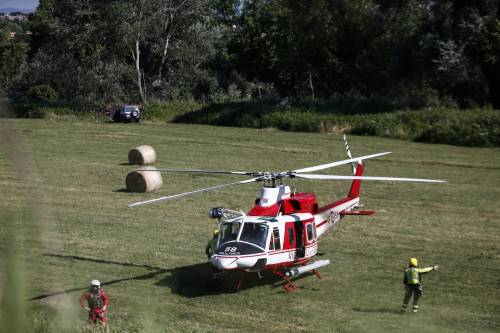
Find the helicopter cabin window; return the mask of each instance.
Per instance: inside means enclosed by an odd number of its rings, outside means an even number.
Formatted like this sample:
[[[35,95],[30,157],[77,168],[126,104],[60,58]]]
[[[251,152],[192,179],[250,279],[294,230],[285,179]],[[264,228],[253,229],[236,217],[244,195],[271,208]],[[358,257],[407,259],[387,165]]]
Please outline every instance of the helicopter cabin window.
[[[290,227],[286,230],[288,230],[288,234],[289,244],[292,245],[294,244],[295,239],[294,235],[294,231],[292,227]]]
[[[315,239],[315,234],[312,223],[308,223],[306,226],[307,230],[307,237],[309,241],[311,241]]]
[[[223,223],[221,227],[221,232],[219,242],[219,244],[222,244],[226,242],[236,240],[241,224],[242,223],[236,222],[232,222],[228,223]]]
[[[274,227],[273,230],[271,242],[272,242],[272,246],[270,246],[270,249],[273,248],[276,250],[280,250],[281,249],[280,236],[278,227]]]
[[[245,222],[239,240],[242,241],[247,242],[258,246],[262,248],[265,248],[266,241],[268,233],[268,227],[266,223],[255,223]]]

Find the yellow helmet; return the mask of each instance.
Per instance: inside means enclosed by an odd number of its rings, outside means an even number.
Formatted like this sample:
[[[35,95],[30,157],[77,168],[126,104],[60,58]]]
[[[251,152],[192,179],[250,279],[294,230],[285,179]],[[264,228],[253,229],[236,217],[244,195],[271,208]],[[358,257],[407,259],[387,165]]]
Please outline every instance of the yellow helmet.
[[[213,231],[213,237],[217,237],[219,234],[219,230],[217,229]]]
[[[417,258],[411,258],[409,261],[409,265],[415,267],[419,266],[418,265],[418,261]]]

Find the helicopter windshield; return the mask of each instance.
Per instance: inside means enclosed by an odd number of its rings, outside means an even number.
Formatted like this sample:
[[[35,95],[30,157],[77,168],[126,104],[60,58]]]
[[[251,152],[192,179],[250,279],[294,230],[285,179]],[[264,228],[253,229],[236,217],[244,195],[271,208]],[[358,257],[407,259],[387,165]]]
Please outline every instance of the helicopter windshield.
[[[221,227],[221,231],[220,235],[219,244],[222,244],[226,242],[236,240],[241,224],[240,222],[229,222],[227,223],[223,223]]]
[[[247,222],[243,224],[243,229],[240,236],[239,240],[254,244],[262,248],[265,248],[267,239],[268,231],[268,227],[266,223],[251,223]]]

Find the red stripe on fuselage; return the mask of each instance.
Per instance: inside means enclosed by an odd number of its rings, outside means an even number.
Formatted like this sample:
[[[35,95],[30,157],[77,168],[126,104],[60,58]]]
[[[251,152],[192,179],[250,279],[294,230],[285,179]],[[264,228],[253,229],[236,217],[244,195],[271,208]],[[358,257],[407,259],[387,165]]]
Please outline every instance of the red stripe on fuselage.
[[[342,199],[328,205],[321,207],[318,209],[318,213],[321,213],[329,210],[335,207],[345,203],[354,199],[354,198],[347,197],[343,199]]]
[[[321,222],[317,225],[316,224],[316,228],[318,228],[327,223],[328,221],[329,220],[325,220]]]

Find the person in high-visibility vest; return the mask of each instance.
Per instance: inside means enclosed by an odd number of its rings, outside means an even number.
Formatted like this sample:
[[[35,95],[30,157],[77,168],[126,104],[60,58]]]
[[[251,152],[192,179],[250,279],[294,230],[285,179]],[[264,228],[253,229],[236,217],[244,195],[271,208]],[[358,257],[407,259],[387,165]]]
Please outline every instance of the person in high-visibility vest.
[[[217,246],[219,231],[220,230],[214,230],[212,239],[210,239],[206,247],[206,253],[209,260],[213,254],[215,254]]]
[[[422,268],[418,268],[418,260],[415,258],[411,258],[409,261],[408,268],[404,272],[404,278],[405,290],[406,290],[401,310],[402,313],[406,311],[407,306],[412,296],[413,296],[413,307],[412,312],[417,313],[419,308],[418,302],[422,294],[423,287],[422,282],[421,275],[438,269],[439,266],[435,265],[436,266]]]

